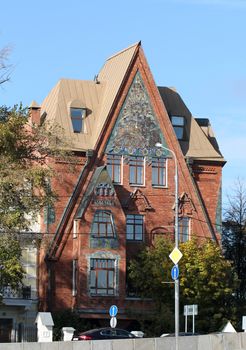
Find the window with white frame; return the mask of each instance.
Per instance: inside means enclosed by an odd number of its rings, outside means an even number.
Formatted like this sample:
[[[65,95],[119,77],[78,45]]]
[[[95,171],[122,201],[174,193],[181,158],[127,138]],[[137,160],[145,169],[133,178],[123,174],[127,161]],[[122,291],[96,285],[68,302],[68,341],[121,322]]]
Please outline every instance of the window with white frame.
[[[126,217],[126,238],[127,240],[138,241],[143,241],[144,224],[143,215],[137,214],[128,214]]]
[[[185,242],[189,240],[190,236],[190,218],[186,216],[179,218],[179,238],[180,242]]]
[[[112,215],[111,211],[103,210],[97,210],[94,216],[93,222],[92,224],[91,235],[96,238],[114,238],[115,236],[115,229]]]
[[[162,186],[162,187],[166,186],[166,165],[167,163],[165,158],[158,158],[154,157],[153,159],[152,157],[152,185],[155,186]]]
[[[129,177],[130,175],[129,181],[130,185],[140,185],[140,186],[144,185],[144,163],[145,165],[144,157],[140,156],[131,156],[129,159]]]
[[[115,283],[116,275],[115,260],[113,259],[105,259],[91,258],[90,261],[90,293],[96,295],[114,295],[115,293]]]
[[[110,176],[114,184],[121,184],[121,180],[122,162],[122,156],[120,155],[107,154],[107,169]]]

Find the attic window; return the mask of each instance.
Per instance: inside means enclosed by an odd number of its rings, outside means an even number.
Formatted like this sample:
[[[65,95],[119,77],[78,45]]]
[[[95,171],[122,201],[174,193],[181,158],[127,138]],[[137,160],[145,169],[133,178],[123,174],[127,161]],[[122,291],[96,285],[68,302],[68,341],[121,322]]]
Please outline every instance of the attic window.
[[[178,139],[179,140],[180,140],[184,139],[184,135],[185,119],[183,116],[171,116],[171,121],[175,132]]]
[[[86,109],[84,108],[77,108],[71,107],[70,110],[72,124],[74,133],[79,133],[84,132],[84,119],[86,115]]]

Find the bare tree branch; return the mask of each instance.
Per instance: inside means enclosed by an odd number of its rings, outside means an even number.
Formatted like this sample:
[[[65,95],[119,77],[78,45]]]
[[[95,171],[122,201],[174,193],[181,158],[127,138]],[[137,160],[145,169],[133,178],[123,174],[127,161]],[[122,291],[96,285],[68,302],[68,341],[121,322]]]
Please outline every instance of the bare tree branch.
[[[8,63],[9,56],[11,51],[11,49],[8,45],[0,50],[0,85],[10,80],[10,75],[12,71],[13,66],[12,65]]]

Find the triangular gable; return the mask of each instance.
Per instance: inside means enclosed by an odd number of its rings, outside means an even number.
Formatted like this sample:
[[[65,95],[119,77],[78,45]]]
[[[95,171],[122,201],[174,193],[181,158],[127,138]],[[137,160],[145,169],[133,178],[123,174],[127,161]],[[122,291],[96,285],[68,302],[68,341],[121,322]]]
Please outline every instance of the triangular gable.
[[[136,74],[130,87],[117,119],[106,147],[106,153],[142,156],[149,158],[156,156],[167,155],[167,151],[161,150],[155,147],[156,142],[162,143],[166,147],[166,142],[162,133],[151,103],[148,93],[140,73],[139,70]]]
[[[192,215],[193,211],[195,211],[195,207],[192,200],[188,195],[186,192],[183,192],[179,198],[179,215],[184,216],[188,215]],[[174,205],[173,209],[175,207]]]
[[[187,166],[184,156],[162,99],[156,86],[147,62],[141,47],[135,54],[135,58],[130,65],[124,79],[124,83],[120,88],[118,92],[118,98],[115,99],[114,108],[108,116],[102,132],[101,137],[98,141],[97,147],[100,160],[106,153],[117,154],[124,154],[126,163],[130,155],[141,155],[147,158],[147,163],[151,163],[153,157],[172,156],[162,149],[152,146],[159,142],[174,152],[177,159],[177,163],[180,175],[184,178],[185,186],[194,203],[197,213],[202,219],[199,224],[200,233],[206,236],[209,232],[214,240],[216,238],[213,228],[206,213],[202,200]],[[131,88],[142,79],[142,95],[148,97],[148,101],[154,114],[155,119],[160,129],[159,139],[149,136],[152,130],[149,128],[146,138],[141,138],[141,143],[135,142],[135,146],[140,147],[134,149],[127,140],[131,140],[131,132],[126,133],[129,127],[125,117],[125,124],[123,119],[127,111],[124,109],[127,105],[131,93]],[[137,113],[141,116],[141,109],[144,105],[136,103],[136,107],[140,107]],[[134,127],[135,116],[131,119]],[[203,225],[204,221],[208,225]],[[124,137],[122,137],[121,132],[123,133]]]
[[[82,200],[80,203],[77,211],[75,217],[77,219],[82,217],[85,210],[88,206],[91,201],[95,205],[109,207],[115,205],[115,199],[116,195],[115,191],[114,186],[105,166],[101,166],[96,169],[92,177],[89,185],[86,191],[83,196]]]
[[[136,206],[140,212],[142,211],[146,211],[153,210],[153,208],[150,203],[148,199],[140,189],[135,189],[129,196],[126,202],[125,203],[124,207],[130,210],[133,209],[135,209]]]

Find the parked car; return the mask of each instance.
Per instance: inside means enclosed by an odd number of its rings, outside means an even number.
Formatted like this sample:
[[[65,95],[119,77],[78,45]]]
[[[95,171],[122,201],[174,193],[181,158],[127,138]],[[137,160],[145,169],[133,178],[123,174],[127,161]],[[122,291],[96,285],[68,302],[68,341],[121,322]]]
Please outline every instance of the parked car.
[[[137,338],[135,335],[125,330],[117,328],[113,328],[108,327],[104,328],[93,329],[83,332],[79,333],[75,332],[72,339],[74,341],[90,340],[109,339],[126,339]]]
[[[200,335],[199,333],[185,332],[179,332],[179,336],[195,336]],[[160,336],[161,337],[175,337],[175,333],[165,333]]]

